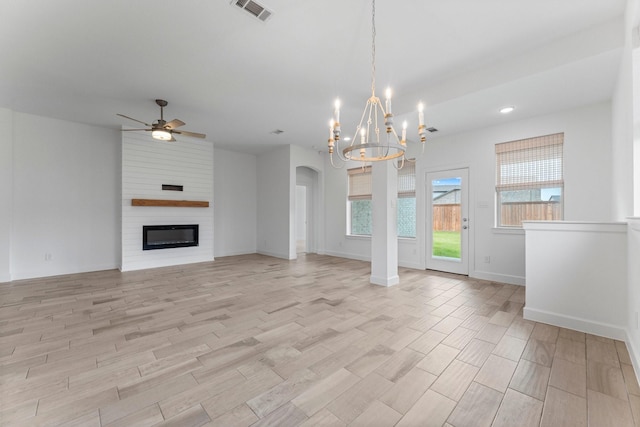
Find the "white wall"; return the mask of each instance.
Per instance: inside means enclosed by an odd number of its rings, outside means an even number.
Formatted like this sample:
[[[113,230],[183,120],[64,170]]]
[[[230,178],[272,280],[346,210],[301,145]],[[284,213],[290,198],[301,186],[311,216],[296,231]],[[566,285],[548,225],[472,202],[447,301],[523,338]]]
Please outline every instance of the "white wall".
[[[296,259],[295,216],[295,188],[297,184],[307,185],[307,218],[311,219],[309,240],[307,244],[309,252],[324,254],[324,212],[322,208],[324,204],[324,153],[292,145],[289,146],[290,154],[290,160],[289,169],[290,173],[289,186],[290,199],[289,204],[289,228],[290,232],[289,249],[289,259]]]
[[[14,112],[13,117],[13,197],[11,205],[12,228],[11,241],[11,280],[116,268],[120,265],[120,214],[119,210],[120,188],[120,132],[113,130]],[[45,260],[46,254],[50,254],[50,260]]]
[[[628,32],[622,52],[621,65],[612,98],[612,118],[613,122],[612,135],[612,147],[613,177],[611,197],[612,201],[612,215],[617,220],[623,220],[634,213],[634,190],[633,186],[634,172],[633,127],[633,92],[631,30]]]
[[[218,257],[252,253],[256,253],[257,217],[257,158],[253,155],[224,150],[215,148],[214,153],[214,255]]]
[[[627,225],[623,223],[607,223],[558,221],[554,222],[526,222],[524,226],[526,233],[526,304],[524,308],[524,318],[610,338],[622,340],[626,339],[627,314]]]
[[[627,239],[627,278],[628,282],[627,291],[627,310],[628,314],[627,331],[627,343],[637,375],[640,373],[640,272],[640,240],[640,217],[628,218]]]
[[[293,199],[291,192],[291,181],[295,182],[295,169],[292,178],[290,167],[290,148],[285,146],[259,156],[257,160],[258,193],[257,198],[258,214],[257,241],[257,252],[263,254],[286,259],[295,259],[295,245],[293,249],[293,257],[290,253],[290,238],[295,240],[295,234],[290,231],[290,220],[294,218],[291,211],[296,209],[290,205]]]
[[[178,142],[155,141],[147,134],[138,134],[131,132],[123,132],[122,141],[123,146],[122,161],[122,264],[121,269],[125,271],[164,266],[185,264],[213,260],[213,144],[208,141],[197,140],[184,137]],[[170,225],[172,224],[199,224],[199,246],[142,251],[142,225]],[[207,208],[189,207],[159,207],[131,206],[132,198],[207,201],[211,204]],[[185,191],[179,192],[162,190],[162,184],[182,185]]]
[[[3,129],[0,139],[0,184],[0,223],[0,283],[11,281],[11,240],[13,197],[13,111],[6,109],[0,109],[0,129]]]
[[[411,240],[401,239],[399,243],[399,264],[417,268],[425,268],[426,249],[425,204],[425,181],[427,172],[465,167],[469,167],[470,221],[470,277],[524,285],[525,269],[525,243],[523,230],[506,231],[495,229],[495,144],[520,139],[561,132],[565,133],[564,151],[565,155],[565,219],[577,221],[608,221],[612,219],[608,196],[612,186],[611,147],[611,105],[606,102],[580,108],[513,122],[504,125],[475,130],[467,133],[441,137],[428,141],[423,155],[418,147],[410,147],[409,156],[417,156],[417,239]],[[346,194],[347,178],[345,169],[336,170],[327,165],[326,172],[325,213],[327,217],[326,248],[328,254],[369,261],[371,252],[369,238],[346,236]],[[490,263],[484,263],[485,256],[490,256]]]
[[[296,241],[306,241],[307,219],[307,209],[306,190],[306,186],[302,185],[296,185],[296,189],[295,208],[296,212],[295,216],[296,234]]]

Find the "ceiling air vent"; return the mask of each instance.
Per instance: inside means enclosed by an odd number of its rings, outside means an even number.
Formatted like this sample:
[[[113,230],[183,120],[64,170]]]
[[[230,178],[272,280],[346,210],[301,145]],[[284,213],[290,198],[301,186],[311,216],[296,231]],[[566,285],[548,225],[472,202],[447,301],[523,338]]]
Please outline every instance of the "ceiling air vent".
[[[265,22],[272,16],[272,12],[268,10],[263,6],[257,3],[252,0],[232,0],[231,5],[236,4],[235,5],[249,13],[256,18],[264,22]]]

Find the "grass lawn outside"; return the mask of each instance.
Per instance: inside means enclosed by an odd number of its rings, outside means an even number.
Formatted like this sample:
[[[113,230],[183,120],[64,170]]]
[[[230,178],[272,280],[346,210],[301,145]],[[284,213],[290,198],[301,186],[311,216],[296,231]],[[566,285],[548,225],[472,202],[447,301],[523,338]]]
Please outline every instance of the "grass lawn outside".
[[[460,258],[461,245],[460,232],[452,231],[433,231],[433,250],[432,252],[433,256],[437,256],[453,258]]]

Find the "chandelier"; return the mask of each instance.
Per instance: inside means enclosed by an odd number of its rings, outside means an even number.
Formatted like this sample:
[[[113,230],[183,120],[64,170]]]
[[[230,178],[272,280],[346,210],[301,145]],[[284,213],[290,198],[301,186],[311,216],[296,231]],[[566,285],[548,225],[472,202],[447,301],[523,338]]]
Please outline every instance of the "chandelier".
[[[336,99],[333,117],[329,124],[330,130],[328,144],[328,149],[332,166],[336,167],[334,160],[334,152],[340,161],[359,161],[364,163],[396,159],[400,160],[400,169],[404,164],[406,148],[406,135],[407,121],[403,123],[401,138],[393,127],[393,114],[391,110],[391,89],[387,87],[384,107],[375,93],[376,51],[375,0],[372,0],[372,33],[371,96],[367,101],[362,115],[353,137],[349,145],[340,149],[340,135],[341,131],[340,116],[340,100]],[[424,123],[424,107],[421,102],[418,107],[419,118],[418,133],[424,152],[424,144],[426,140],[426,127]],[[381,135],[380,124],[384,125],[386,135]]]

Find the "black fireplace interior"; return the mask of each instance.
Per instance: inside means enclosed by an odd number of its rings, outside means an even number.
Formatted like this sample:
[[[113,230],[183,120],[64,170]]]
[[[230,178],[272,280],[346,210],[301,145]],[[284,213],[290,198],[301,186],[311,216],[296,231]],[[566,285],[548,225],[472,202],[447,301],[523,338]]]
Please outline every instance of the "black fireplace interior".
[[[167,225],[143,226],[143,250],[148,250],[172,248],[198,246],[198,224],[193,224],[189,225]]]

